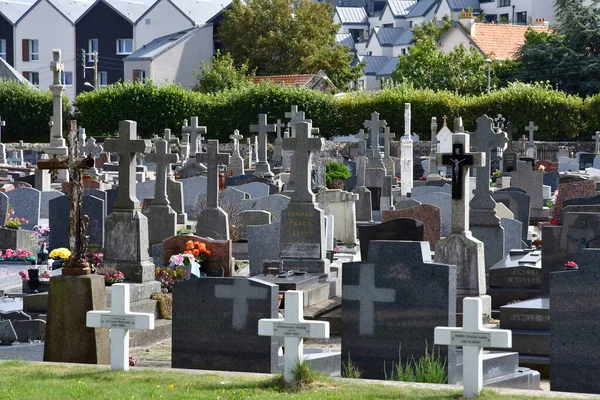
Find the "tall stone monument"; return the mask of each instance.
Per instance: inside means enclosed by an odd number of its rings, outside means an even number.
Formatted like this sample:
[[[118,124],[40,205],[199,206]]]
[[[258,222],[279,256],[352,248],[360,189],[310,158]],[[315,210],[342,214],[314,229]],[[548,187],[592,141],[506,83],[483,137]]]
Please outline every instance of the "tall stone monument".
[[[372,199],[370,190],[366,187],[367,145],[368,134],[365,134],[364,130],[360,129],[358,134],[354,135],[358,140],[359,147],[358,148],[358,156],[356,164],[357,168],[357,185],[352,189],[352,193],[356,193],[360,196],[356,204],[356,220],[362,222],[372,222]]]
[[[270,166],[267,159],[268,133],[276,132],[277,128],[275,124],[267,124],[267,114],[259,114],[259,120],[257,125],[250,125],[250,132],[259,133],[257,138],[258,144],[257,152],[258,158],[255,169],[254,174],[268,178],[271,178],[275,175],[270,171]]]
[[[195,235],[210,238],[217,240],[230,240],[228,215],[219,205],[219,165],[228,165],[230,157],[229,154],[219,152],[219,144],[218,140],[208,140],[207,152],[200,155],[200,161],[206,164],[208,169],[207,174],[207,189],[206,206],[199,215]]]
[[[535,146],[534,139],[534,132],[538,130],[538,127],[534,125],[534,121],[530,121],[528,125],[524,128],[529,134],[529,138],[525,152],[525,156],[528,158],[537,159],[537,150]]]
[[[438,144],[437,131],[437,118],[432,116],[431,121],[431,147],[429,159],[428,172],[427,177],[427,181],[434,181],[441,180],[441,176],[439,174],[437,162],[437,156],[436,158]]]
[[[311,272],[329,272],[329,262],[326,258],[326,235],[324,211],[316,206],[314,194],[311,189],[311,153],[322,150],[324,146],[324,139],[312,137],[313,128],[311,122],[299,122],[295,127],[296,137],[283,140],[284,149],[289,148],[295,149],[293,157],[298,168],[292,171],[296,184],[294,192],[290,195],[291,201],[282,214],[281,221],[280,254],[285,270],[301,270]]]
[[[471,230],[474,237],[485,243],[485,265],[486,271],[507,255],[504,248],[504,230],[495,211],[496,203],[492,197],[489,187],[491,172],[490,162],[486,162],[483,166],[475,168],[476,178],[476,185],[473,198],[470,202],[470,216]],[[493,120],[486,115],[477,119],[477,130],[470,134],[471,144],[476,151],[485,153],[486,160],[491,160],[491,148],[505,148],[508,142],[507,134],[503,132],[495,133],[493,126]]]
[[[177,224],[187,224],[187,213],[185,213],[184,204],[183,183],[176,180],[171,165],[169,165],[167,169],[167,194],[171,207],[177,214]],[[167,141],[167,153],[171,154],[171,143],[179,144],[179,139],[171,134],[171,129],[164,129],[163,139]],[[180,160],[179,155],[178,157],[178,163]]]
[[[53,60],[50,65],[50,68],[53,74],[53,83],[50,87],[53,95],[53,113],[51,129],[50,145],[45,150],[48,155],[65,156],[68,154],[68,148],[62,134],[63,129],[62,110],[62,99],[64,86],[61,82],[61,75],[64,70],[64,65],[61,59],[61,49],[53,49]]]
[[[148,154],[151,149],[151,141],[137,139],[137,122],[126,120],[119,123],[119,137],[106,139],[103,145],[106,151],[116,152],[119,156],[119,185],[118,196],[114,203],[113,212],[106,219],[106,228],[104,264],[113,267],[123,272],[127,280],[140,283],[149,282],[155,282],[155,268],[150,258],[148,238],[148,221],[146,216],[141,213],[140,203],[136,196],[136,153]]]
[[[453,150],[451,154],[437,154],[438,164],[450,166],[452,170],[452,211],[451,234],[437,242],[435,249],[435,262],[457,265],[457,311],[462,313],[462,300],[466,297],[479,297],[483,299],[484,307],[484,315],[490,316],[491,310],[491,298],[486,295],[486,283],[484,259],[484,246],[482,242],[474,238],[469,229],[469,200],[470,188],[469,171],[471,167],[479,167],[485,165],[485,153],[470,153],[466,150],[470,148],[469,134],[456,132],[453,136]]]
[[[405,103],[405,111],[404,115],[405,121],[405,133],[401,140],[401,195],[405,196],[412,191],[413,183],[413,141],[411,137],[411,103]]]
[[[184,124],[182,127],[182,133],[188,133],[191,135],[190,142],[190,149],[189,154],[191,158],[195,157],[196,153],[200,152],[200,149],[198,147],[198,142],[201,141],[202,135],[205,135],[207,130],[205,126],[199,126],[197,116],[192,116],[190,120],[192,122],[189,127],[185,119]]]
[[[233,152],[231,156],[231,160],[229,164],[229,170],[233,176],[239,176],[244,175],[245,170],[244,167],[244,160],[240,153],[240,148],[239,144],[243,137],[239,132],[239,130],[235,129],[233,134],[228,137],[233,140],[234,147]]]
[[[370,145],[367,150],[368,157],[367,161],[365,182],[372,196],[372,202],[377,202],[373,205],[375,210],[381,210],[381,200],[386,174],[385,167],[379,149],[380,128],[381,129],[387,126],[387,121],[379,119],[379,113],[373,112],[370,120],[365,120],[363,124],[365,129],[369,130]]]

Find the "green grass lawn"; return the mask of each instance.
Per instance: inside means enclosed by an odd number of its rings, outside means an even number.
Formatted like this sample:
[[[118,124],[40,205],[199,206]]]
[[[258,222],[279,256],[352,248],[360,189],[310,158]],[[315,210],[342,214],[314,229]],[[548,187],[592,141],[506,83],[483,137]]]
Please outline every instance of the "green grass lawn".
[[[402,388],[386,385],[367,384],[351,380],[340,381],[322,377],[308,387],[301,390],[283,387],[281,377],[259,378],[234,376],[230,377],[217,374],[190,374],[166,370],[133,368],[128,372],[112,372],[107,369],[90,366],[31,363],[15,361],[0,362],[0,400],[11,399],[141,399],[268,399],[279,398],[314,399],[456,399],[461,397],[462,391],[406,388]],[[509,398],[486,390],[481,398]],[[528,397],[513,397],[520,400]]]

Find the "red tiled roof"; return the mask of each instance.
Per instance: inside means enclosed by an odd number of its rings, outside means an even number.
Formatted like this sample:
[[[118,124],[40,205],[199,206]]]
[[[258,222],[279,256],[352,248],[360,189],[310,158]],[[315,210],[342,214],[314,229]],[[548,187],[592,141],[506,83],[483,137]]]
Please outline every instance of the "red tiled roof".
[[[314,74],[301,74],[297,75],[281,75],[259,76],[254,76],[253,81],[257,84],[263,81],[270,81],[277,84],[282,83],[287,86],[303,86],[307,84],[314,76]]]
[[[471,37],[473,41],[481,50],[484,53],[493,60],[511,60],[515,58],[515,54],[525,42],[525,34],[528,28],[532,28],[539,32],[550,32],[549,27],[539,26],[511,25],[504,24],[478,23],[474,24],[475,32]]]

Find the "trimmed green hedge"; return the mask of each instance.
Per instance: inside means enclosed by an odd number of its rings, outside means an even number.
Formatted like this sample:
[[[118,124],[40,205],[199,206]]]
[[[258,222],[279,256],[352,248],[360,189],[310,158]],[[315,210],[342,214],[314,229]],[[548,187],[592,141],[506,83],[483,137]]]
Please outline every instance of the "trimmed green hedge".
[[[6,122],[6,126],[2,127],[2,143],[22,141],[27,142],[49,142],[50,136],[49,122],[53,113],[52,94],[50,90],[42,91],[13,80],[7,81],[0,79],[0,117]],[[63,95],[63,127],[67,127],[66,122],[70,117],[69,112],[68,99]]]
[[[285,115],[295,103],[319,129],[323,138],[356,133],[375,110],[399,138],[404,132],[404,103],[411,103],[412,124],[410,132],[418,132],[423,140],[429,140],[431,116],[436,116],[440,129],[443,115],[447,115],[450,128],[454,117],[461,114],[466,130],[476,130],[476,118],[485,113],[493,117],[500,113],[515,124],[519,136],[526,133],[524,128],[532,119],[539,128],[535,136],[537,140],[571,140],[579,138],[588,140],[592,133],[600,129],[600,94],[584,99],[562,93],[545,84],[528,85],[520,83],[479,96],[462,97],[450,92],[437,92],[404,88],[391,88],[376,92],[357,92],[338,97],[302,88],[288,88],[268,83],[244,89],[237,89],[214,94],[206,94],[184,90],[176,85],[159,86],[152,83],[126,83],[111,85],[106,88],[80,94],[75,101],[75,117],[90,135],[116,134],[119,120],[130,119],[138,122],[138,132],[146,138],[155,133],[161,135],[164,128],[170,128],[175,133],[179,133],[184,119],[197,115],[201,124],[207,126],[208,137],[227,141],[236,128],[246,137],[250,136],[249,125],[257,123],[259,113],[268,112],[269,123],[279,119],[286,121]],[[21,85],[0,82],[0,114],[7,122],[6,132],[10,140],[48,140],[48,119],[51,113],[51,92],[32,91]]]

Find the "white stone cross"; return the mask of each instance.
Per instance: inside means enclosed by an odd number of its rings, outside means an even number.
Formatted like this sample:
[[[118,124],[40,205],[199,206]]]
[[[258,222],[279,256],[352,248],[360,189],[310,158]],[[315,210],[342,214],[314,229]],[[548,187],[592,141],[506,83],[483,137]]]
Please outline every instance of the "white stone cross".
[[[303,111],[299,111],[297,105],[292,105],[291,107],[291,111],[285,113],[285,117],[290,119],[288,126],[291,130],[291,137],[295,137],[296,136],[295,132],[295,128],[296,124],[302,121],[306,120],[305,112]]]
[[[79,150],[78,148],[79,153],[86,155],[85,154],[84,149],[86,141],[86,137],[85,128],[81,127],[78,127],[78,142]]]
[[[436,116],[431,118],[431,123],[430,127],[431,131],[431,153],[435,154],[437,151],[437,146],[438,142],[437,137],[437,120]],[[430,170],[431,172],[431,167]]]
[[[163,139],[168,141],[169,145],[167,149],[169,154],[170,152],[171,154],[171,144],[179,144],[179,138],[173,135],[172,134],[170,129],[166,128],[163,132]]]
[[[365,120],[363,124],[364,128],[370,129],[371,145],[372,153],[370,157],[380,158],[379,153],[379,132],[380,128],[387,126],[387,121],[379,119],[380,114],[377,112],[373,112],[371,115],[371,120]]]
[[[386,158],[390,156],[390,149],[391,141],[395,138],[396,134],[394,132],[390,132],[390,128],[388,127],[384,127],[384,131],[381,135],[381,136],[384,140],[384,157],[387,157]]]
[[[130,311],[130,286],[127,284],[120,283],[112,285],[111,290],[111,311],[88,311],[86,315],[86,326],[92,328],[107,328],[111,330],[111,346],[110,350],[111,356],[111,370],[116,370],[125,371],[129,370],[129,330],[145,330],[154,329],[154,315],[150,313],[138,313]]]
[[[50,68],[53,73],[53,85],[61,85],[61,74],[64,70],[64,65],[61,60],[61,49],[53,49],[53,61],[51,61]]]
[[[191,119],[191,126],[188,127],[187,120],[184,121],[184,125],[182,127],[182,133],[191,133],[190,147],[190,151],[189,153],[192,158],[200,151],[198,148],[198,139],[205,135],[207,131],[206,126],[198,126],[198,117],[194,115]]]
[[[258,133],[258,148],[256,149],[258,156],[258,160],[255,171],[264,174],[272,174],[267,159],[268,133],[276,132],[277,128],[275,124],[267,124],[267,114],[259,114],[258,125],[250,125],[250,132],[254,133]]]
[[[303,318],[303,291],[289,290],[285,292],[285,319],[260,319],[258,325],[258,334],[262,336],[284,337],[284,380],[290,384],[293,380],[293,371],[296,365],[302,362],[303,358],[303,338],[329,338],[329,322],[317,321],[308,321]]]
[[[410,136],[411,134],[411,103],[405,103],[405,111],[404,115],[405,121],[405,132],[404,136]]]
[[[314,195],[311,189],[311,153],[314,151],[321,151],[325,143],[325,139],[312,136],[313,129],[311,122],[299,122],[296,127],[297,136],[285,139],[283,145],[283,150],[295,150],[292,159],[292,169],[291,171],[294,182],[294,192],[291,196],[294,203],[310,203],[314,202]]]
[[[208,140],[207,151],[208,152],[199,154],[196,158],[199,162],[207,164],[207,201],[206,203],[208,208],[218,208],[219,176],[219,165],[229,165],[230,155],[227,153],[219,153],[219,140]]]
[[[168,173],[171,169],[171,164],[174,164],[178,162],[178,154],[170,153],[170,143],[164,139],[160,139],[155,142],[155,153],[151,153],[146,156],[146,161],[153,162],[156,164],[156,176],[154,198],[151,205],[170,205],[167,194],[167,181]]]
[[[87,155],[91,154],[94,158],[103,151],[103,146],[99,144],[96,144],[96,139],[92,137],[88,137],[86,141],[84,147],[83,145],[82,154]]]
[[[600,131],[596,131],[594,136],[593,137],[595,140],[595,151],[597,154],[600,150]],[[3,120],[2,122],[4,122]]]
[[[2,139],[2,127],[5,126],[6,126],[6,121],[2,120],[1,116],[0,119],[0,143],[2,142],[1,137]]]
[[[367,133],[365,133],[364,129],[359,129],[358,133],[354,135],[359,141],[358,155],[361,156],[366,156],[367,143],[366,142],[369,136]]]
[[[216,298],[233,300],[232,327],[237,330],[243,330],[246,325],[248,313],[248,300],[255,299],[266,299],[268,295],[267,289],[263,287],[252,287],[251,282],[255,278],[232,278],[227,281],[233,281],[233,284],[223,285],[215,285],[215,290],[214,294]]]
[[[279,119],[278,118],[275,125],[276,127],[276,136],[277,134],[275,141],[279,140],[279,143],[281,143],[282,138],[281,133],[281,129],[285,127],[285,124]]]
[[[395,301],[396,290],[389,288],[377,288],[375,285],[375,265],[371,264],[361,266],[359,276],[359,281],[358,285],[346,285],[343,289],[343,299],[359,301],[359,312],[360,316],[359,323],[359,331],[361,335],[372,335],[374,332],[374,302],[390,303]]]
[[[463,396],[468,399],[479,395],[483,387],[483,364],[482,351],[483,347],[502,348],[512,348],[512,330],[483,328],[481,317],[483,310],[483,302],[481,298],[473,297],[464,297],[463,302],[463,327],[436,327],[434,333],[434,344],[441,345],[463,346],[463,385],[464,389]]]
[[[239,130],[235,129],[233,134],[228,137],[233,140],[234,144],[234,152],[239,156],[240,156],[239,149],[239,141],[243,139],[243,137],[239,132]]]
[[[150,152],[152,146],[149,140],[137,139],[137,123],[134,121],[127,120],[119,122],[119,136],[117,139],[111,138],[104,140],[104,146],[105,150],[111,152],[116,152],[119,156],[119,187],[118,196],[114,204],[114,209],[127,210],[132,210],[139,209],[140,203],[136,196],[136,156],[138,152],[144,154]]]
[[[528,145],[532,147],[534,146],[534,137],[533,139],[534,132],[538,130],[538,127],[534,125],[534,121],[530,121],[528,126],[525,127],[525,130],[529,132],[529,141]]]

